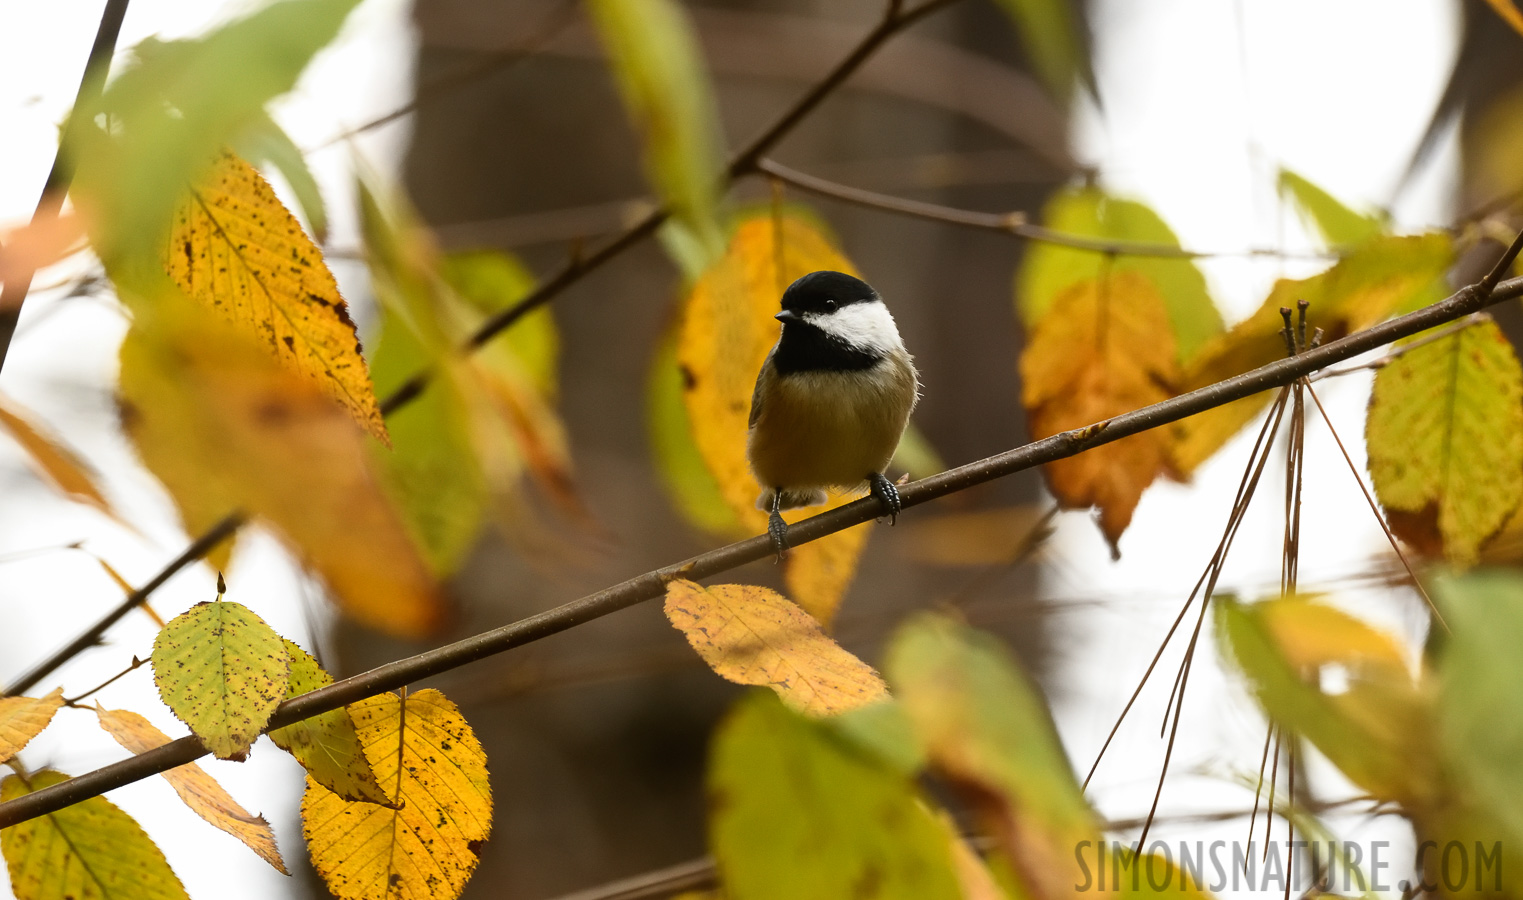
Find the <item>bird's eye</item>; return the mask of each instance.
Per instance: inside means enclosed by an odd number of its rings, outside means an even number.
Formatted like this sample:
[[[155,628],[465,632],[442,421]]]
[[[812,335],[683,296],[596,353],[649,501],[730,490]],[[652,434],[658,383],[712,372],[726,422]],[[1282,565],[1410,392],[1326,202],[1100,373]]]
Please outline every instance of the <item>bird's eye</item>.
[[[837,301],[832,299],[828,299],[824,302],[824,306],[827,313],[832,313],[836,311],[838,307]]]

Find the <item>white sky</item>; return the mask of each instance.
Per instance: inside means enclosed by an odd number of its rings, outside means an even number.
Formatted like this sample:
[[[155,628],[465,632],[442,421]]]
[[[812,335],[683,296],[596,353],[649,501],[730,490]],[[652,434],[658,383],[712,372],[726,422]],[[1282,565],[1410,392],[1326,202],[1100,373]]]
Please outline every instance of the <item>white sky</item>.
[[[1298,225],[1273,197],[1274,167],[1283,163],[1354,204],[1386,205],[1456,52],[1457,6],[1440,0],[1100,0],[1093,4],[1105,118],[1084,117],[1075,129],[1080,157],[1097,165],[1107,186],[1151,202],[1190,247],[1226,250],[1254,246],[1305,246]],[[1107,599],[1059,619],[1064,660],[1054,701],[1066,744],[1082,772],[1214,544],[1248,449],[1241,439],[1205,466],[1191,486],[1160,485],[1147,492],[1116,564],[1083,514],[1064,515],[1044,591],[1051,598]],[[52,496],[23,473],[19,453],[0,440],[0,554],[84,539],[135,582],[146,578],[183,545],[166,502],[117,438],[109,394],[123,322],[102,305],[39,291],[30,300],[0,388],[51,424],[108,473],[108,488],[146,534],[137,538]],[[70,104],[97,21],[99,2],[0,3],[0,34],[21,35],[0,60],[0,229],[28,219],[54,152],[56,127]],[[277,113],[299,145],[308,146],[396,106],[408,92],[411,40],[405,0],[369,0]],[[81,554],[57,552],[0,567],[0,684],[118,600],[109,581]],[[1165,808],[1232,807],[1252,802],[1220,779],[1191,775],[1191,770],[1243,771],[1256,764],[1263,727],[1240,691],[1205,666],[1196,667]],[[110,794],[154,835],[193,897],[256,898],[278,894],[288,883],[233,840],[203,825],[156,778]],[[1362,570],[1384,542],[1320,422],[1309,427],[1303,585]],[[1120,818],[1145,811],[1162,748],[1155,735],[1171,664],[1114,747],[1091,792],[1105,813]],[[209,763],[211,770],[245,806],[270,818],[289,857],[299,855],[299,768],[264,743],[247,764]],[[267,541],[255,541],[228,597],[255,607],[280,632],[311,646],[298,582]],[[194,34],[255,4],[198,0],[133,0],[120,43]],[[1277,581],[1280,536],[1271,465],[1263,504],[1243,529],[1223,586],[1250,594]],[[81,773],[123,755],[86,714],[66,712],[25,754],[28,764]],[[1307,275],[1306,265],[1219,259],[1202,265],[1225,314],[1235,320],[1257,306],[1275,277]],[[111,632],[109,650],[88,654],[59,677],[75,693],[115,673],[132,653],[147,657],[155,628],[134,615]],[[1429,175],[1396,205],[1397,222],[1414,227],[1444,221],[1454,155],[1450,146]],[[353,246],[346,151],[334,148],[311,159],[329,202],[336,245]],[[1362,472],[1362,419],[1368,379],[1324,383],[1323,396]],[[142,711],[172,735],[183,730],[160,704],[145,668],[99,695],[104,705]],[[1419,627],[1409,599],[1367,592],[1347,596],[1353,609],[1407,635]],[[213,595],[211,575],[184,573],[154,597],[165,618]],[[360,149],[382,172],[395,166],[406,138],[406,123],[366,136]],[[1378,827],[1355,832],[1354,839],[1403,838],[1400,829]],[[1222,833],[1214,829],[1156,833],[1170,840]],[[1336,790],[1333,772],[1311,773],[1321,791]],[[44,287],[67,273],[47,272],[37,280]],[[340,265],[341,281],[359,273]]]

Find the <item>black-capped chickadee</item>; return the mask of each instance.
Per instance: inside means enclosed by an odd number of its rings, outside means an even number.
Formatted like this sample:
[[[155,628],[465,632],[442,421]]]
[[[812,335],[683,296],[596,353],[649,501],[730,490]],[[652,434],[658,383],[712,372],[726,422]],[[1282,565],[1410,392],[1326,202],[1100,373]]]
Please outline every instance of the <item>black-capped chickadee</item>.
[[[780,510],[825,503],[827,487],[854,491],[866,484],[892,518],[901,511],[897,488],[883,474],[896,449],[920,393],[917,374],[892,317],[874,288],[854,277],[834,271],[816,271],[795,281],[783,294],[777,319],[783,323],[781,336],[764,363],[756,381],[749,418],[748,459],[762,490],[756,507],[770,513],[768,530],[780,558],[787,548],[787,527]]]

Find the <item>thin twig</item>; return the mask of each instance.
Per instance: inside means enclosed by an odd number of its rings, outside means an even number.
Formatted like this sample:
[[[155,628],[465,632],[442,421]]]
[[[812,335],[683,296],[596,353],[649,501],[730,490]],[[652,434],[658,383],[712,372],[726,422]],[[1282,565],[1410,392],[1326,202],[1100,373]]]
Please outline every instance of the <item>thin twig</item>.
[[[1223,381],[1085,427],[1054,435],[900,487],[901,505],[907,508],[1165,425],[1293,381],[1323,367],[1473,313],[1483,305],[1523,296],[1523,277],[1499,283],[1489,292],[1466,289],[1428,307]],[[278,728],[524,645],[663,595],[672,579],[704,579],[775,554],[770,539],[763,534],[646,573],[577,600],[527,618],[406,659],[395,661],[281,703],[266,728]],[[207,753],[199,740],[189,735],[133,757],[0,804],[0,829],[39,816],[194,760]],[[796,546],[877,518],[881,510],[875,499],[864,498],[797,522],[789,528],[790,542]]]
[[[447,74],[417,88],[412,99],[392,111],[339,134],[305,151],[306,155],[346,142],[357,136],[406,116],[442,94],[486,77],[509,69],[535,56],[574,21],[577,4],[574,0],[561,0],[545,17],[530,37],[519,46],[508,50],[493,53],[476,65],[464,67],[459,71]]]
[[[1308,383],[1306,387],[1330,432],[1371,511],[1405,570],[1412,584],[1421,596],[1446,633],[1450,631],[1449,626],[1427,592],[1404,553],[1353,462],[1350,455],[1324,407]]]
[[[24,693],[78,653],[97,644],[107,629],[117,621],[145,602],[152,593],[182,569],[199,560],[232,535],[244,521],[240,515],[234,514],[225,518],[199,537],[168,565],[149,581],[131,593],[117,606],[72,641],[5,688],[0,696],[11,696]]]
[[[75,707],[79,702],[93,695],[123,677],[142,666],[144,661],[134,655],[131,664],[121,671],[91,689],[71,698],[66,698],[63,702],[65,706]]]
[[[90,51],[72,109],[31,221],[31,227],[36,228],[57,219],[74,176],[74,161],[70,155],[77,140],[78,131],[83,125],[79,113],[91,107],[101,95],[129,0],[106,0],[96,35]],[[3,367],[35,270],[23,259],[18,273],[6,280],[0,291],[0,367]]]
[[[1196,251],[1169,244],[1103,239],[1060,232],[1030,223],[1024,212],[994,213],[967,210],[879,193],[845,185],[794,169],[769,158],[757,160],[756,168],[769,176],[805,191],[863,207],[956,226],[995,232],[1034,242],[1047,243],[1104,255],[1182,259],[1264,257],[1280,259],[1336,259],[1338,254],[1331,252],[1296,254],[1271,248],[1254,248],[1238,251]]]
[[[1307,382],[1314,383],[1329,378],[1344,376],[1357,371],[1381,369],[1416,349],[1429,345],[1484,321],[1493,321],[1489,313],[1479,312],[1407,343],[1393,347],[1380,357],[1368,362],[1325,370],[1308,377]]]

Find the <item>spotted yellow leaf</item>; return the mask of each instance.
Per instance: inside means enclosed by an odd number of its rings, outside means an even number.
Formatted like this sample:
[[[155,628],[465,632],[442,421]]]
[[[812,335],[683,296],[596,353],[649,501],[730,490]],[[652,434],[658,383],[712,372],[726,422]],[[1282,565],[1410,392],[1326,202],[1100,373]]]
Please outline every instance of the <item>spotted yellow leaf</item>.
[[[170,621],[157,635],[152,655],[152,667],[161,698],[216,757],[242,759],[285,694],[290,664],[281,637],[251,610],[234,602],[219,600],[198,604]]]
[[[697,450],[747,534],[764,532],[768,517],[754,507],[760,488],[748,465],[746,450],[750,404],[756,377],[781,330],[774,317],[779,310],[781,294],[796,278],[821,269],[856,274],[856,270],[809,221],[797,214],[761,214],[742,219],[723,257],[696,282],[685,303],[678,338],[678,362],[683,381],[683,397]],[[851,580],[869,529],[864,524],[791,549],[784,575],[790,595],[819,621],[829,624]],[[850,495],[833,495],[827,505],[784,512],[784,519],[795,521],[857,499]]]
[[[134,819],[103,797],[96,796],[0,831],[0,852],[4,855],[15,900],[188,900],[188,895],[161,852]],[[11,775],[0,782],[0,803],[68,781],[69,775],[45,769],[25,776]]]
[[[272,741],[293,755],[315,782],[344,799],[389,805],[392,801],[377,781],[348,710],[339,708],[269,732]],[[293,642],[285,639],[284,644],[291,662],[291,672],[287,697],[292,698],[332,683],[332,679],[309,654]]]
[[[1024,403],[1032,436],[1038,439],[1095,423],[1167,399],[1178,380],[1174,342],[1163,303],[1151,281],[1138,271],[1122,270],[1100,279],[1078,282],[1060,293],[1031,332],[1020,362]],[[1062,508],[1098,507],[1100,528],[1114,549],[1144,491],[1159,475],[1172,472],[1169,462],[1170,429],[1162,428],[1141,433],[1048,464],[1045,470],[1051,491]]]
[[[164,257],[169,273],[187,295],[216,310],[250,334],[287,368],[313,384],[348,411],[366,430],[383,442],[388,439],[352,319],[320,251],[254,168],[230,152],[223,152],[205,176],[192,185],[176,210]]]
[[[314,868],[338,900],[382,897],[452,900],[459,895],[478,863],[480,847],[491,831],[492,808],[485,753],[457,708],[437,690],[427,689],[408,694],[404,703],[390,692],[358,702],[349,707],[366,754],[395,808],[344,800],[309,778],[302,805],[303,830]]]
[[[62,689],[56,689],[42,698],[19,697],[0,697],[0,764],[9,760],[48,725],[63,701]]]
[[[814,716],[833,715],[870,704],[887,696],[887,687],[875,671],[826,635],[818,622],[797,606],[770,589],[749,585],[719,585],[706,588],[688,580],[676,580],[667,585],[665,615],[718,675],[736,683],[770,687],[791,707]]]
[[[1523,368],[1497,324],[1486,320],[1427,344],[1413,347],[1377,373],[1366,424],[1370,478],[1396,535],[1421,550],[1462,566],[1474,564],[1482,545],[1498,532],[1523,500]]]
[[[188,807],[207,822],[241,841],[282,874],[288,874],[275,842],[273,831],[262,815],[252,815],[233,799],[219,783],[197,763],[187,763],[161,773]],[[97,705],[96,710],[101,727],[130,752],[139,755],[169,742],[170,738],[139,714],[126,710],[107,710]]]

